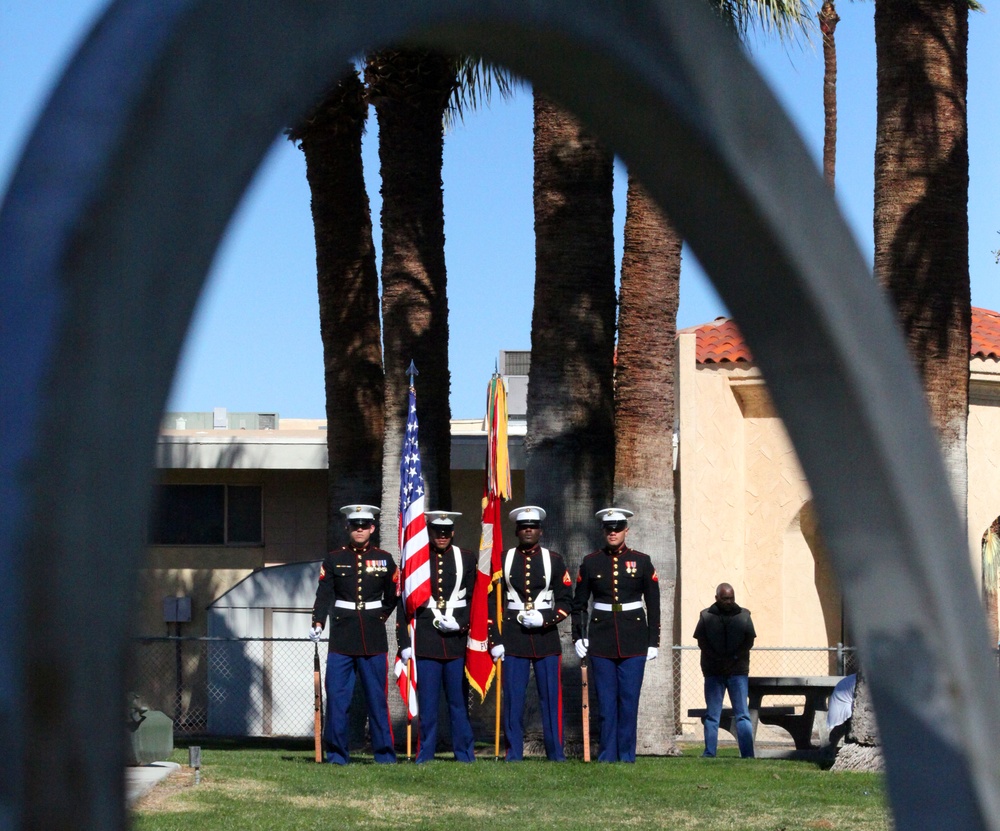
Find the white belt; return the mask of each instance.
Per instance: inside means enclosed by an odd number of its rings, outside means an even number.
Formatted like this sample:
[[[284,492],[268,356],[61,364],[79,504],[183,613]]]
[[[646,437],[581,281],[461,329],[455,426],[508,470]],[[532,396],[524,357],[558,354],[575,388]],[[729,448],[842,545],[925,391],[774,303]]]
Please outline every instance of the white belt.
[[[618,612],[636,610],[642,608],[644,602],[640,600],[626,603],[614,603],[614,604],[594,602],[592,607],[598,611],[603,611]]]
[[[468,602],[464,599],[453,601],[447,601],[446,604],[448,608],[465,608]],[[445,605],[439,605],[439,601],[428,600],[427,603],[428,607],[443,609]]]
[[[551,600],[541,600],[531,604],[526,604],[518,600],[509,599],[506,607],[511,610],[523,610],[529,607],[539,610],[545,610],[553,608]]]
[[[336,608],[353,609],[358,610],[382,608],[382,600],[364,602],[364,601],[355,602],[337,599],[334,604]]]

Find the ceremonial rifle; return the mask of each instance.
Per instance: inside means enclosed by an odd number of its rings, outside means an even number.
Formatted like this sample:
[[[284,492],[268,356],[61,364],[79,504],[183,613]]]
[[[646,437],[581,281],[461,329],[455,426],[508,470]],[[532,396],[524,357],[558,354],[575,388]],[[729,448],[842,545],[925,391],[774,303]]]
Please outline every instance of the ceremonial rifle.
[[[582,715],[583,749],[583,762],[591,762],[590,741],[589,691],[588,669],[586,657],[581,662]]]
[[[322,691],[321,686],[320,663],[318,651],[318,643],[314,642],[314,730],[315,762],[320,763],[323,761],[322,754]]]

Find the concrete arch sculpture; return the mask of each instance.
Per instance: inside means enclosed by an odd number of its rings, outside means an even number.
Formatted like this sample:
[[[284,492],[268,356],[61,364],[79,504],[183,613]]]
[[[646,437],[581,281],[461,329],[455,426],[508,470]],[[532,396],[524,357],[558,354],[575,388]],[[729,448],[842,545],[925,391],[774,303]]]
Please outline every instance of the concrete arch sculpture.
[[[816,504],[869,671],[887,754],[889,790],[899,827],[1000,828],[1000,784],[992,746],[1000,732],[1000,697],[988,657],[965,543],[914,374],[906,372],[902,339],[811,159],[762,81],[697,0],[609,4],[593,0],[383,0],[364,4],[302,0],[265,4],[219,0],[119,1],[113,5],[78,52],[35,129],[0,213],[2,399],[9,425],[0,452],[0,561],[13,602],[0,610],[5,637],[0,648],[0,826],[56,828],[71,814],[81,829],[125,827],[118,734],[130,607],[151,475],[155,431],[189,319],[219,237],[269,143],[320,91],[330,69],[365,47],[403,41],[484,54],[518,71],[577,114],[629,163],[693,246],[753,347],[815,491]],[[821,356],[830,371],[820,378],[811,372]]]

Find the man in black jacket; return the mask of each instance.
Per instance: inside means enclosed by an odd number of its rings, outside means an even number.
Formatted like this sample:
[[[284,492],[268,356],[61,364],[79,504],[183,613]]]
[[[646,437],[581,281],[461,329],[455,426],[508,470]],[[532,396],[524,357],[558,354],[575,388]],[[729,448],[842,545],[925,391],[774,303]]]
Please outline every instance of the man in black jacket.
[[[432,761],[436,750],[439,698],[443,686],[449,712],[454,756],[457,761],[474,762],[474,737],[466,706],[465,651],[469,626],[470,604],[477,571],[477,555],[453,545],[454,519],[461,513],[444,511],[426,512],[430,546],[430,576],[431,596],[428,604],[417,609],[412,641],[401,598],[397,611],[396,628],[401,660],[405,664],[415,657],[419,722],[417,763]]]
[[[749,654],[756,636],[749,610],[736,605],[734,588],[726,582],[717,587],[714,604],[701,612],[694,634],[700,649],[707,713],[704,723],[705,750],[703,756],[716,757],[719,724],[724,695],[727,691],[736,721],[737,738],[741,757],[754,757],[753,732],[748,707]]]
[[[328,762],[343,765],[349,762],[348,710],[354,687],[356,675],[360,675],[367,706],[375,762],[394,764],[396,760],[386,695],[388,646],[385,622],[397,604],[396,566],[390,554],[371,545],[378,508],[370,505],[351,505],[339,509],[346,518],[350,540],[349,545],[330,552],[322,562],[312,617],[311,640],[319,641],[328,616],[331,620],[325,684],[327,699],[326,737]]]

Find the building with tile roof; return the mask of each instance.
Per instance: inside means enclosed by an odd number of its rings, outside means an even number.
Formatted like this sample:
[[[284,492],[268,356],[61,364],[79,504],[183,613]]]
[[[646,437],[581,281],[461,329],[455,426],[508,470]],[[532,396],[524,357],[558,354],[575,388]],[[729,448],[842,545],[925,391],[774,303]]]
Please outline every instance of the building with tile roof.
[[[710,600],[718,582],[733,583],[738,600],[753,611],[760,646],[832,646],[850,640],[834,575],[827,562],[808,484],[783,425],[772,403],[763,377],[734,321],[719,317],[710,323],[681,331],[678,336],[679,528],[679,610],[681,643],[693,644],[691,621]],[[979,578],[983,535],[1000,514],[1000,313],[973,307],[968,432],[968,514],[970,565]],[[783,671],[796,674],[791,664]],[[992,621],[995,642],[997,624]]]

